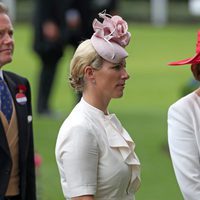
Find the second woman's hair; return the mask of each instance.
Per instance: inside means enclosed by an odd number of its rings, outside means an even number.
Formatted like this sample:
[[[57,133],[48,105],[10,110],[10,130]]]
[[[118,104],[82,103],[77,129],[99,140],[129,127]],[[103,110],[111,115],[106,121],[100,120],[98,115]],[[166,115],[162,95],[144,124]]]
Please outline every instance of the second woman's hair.
[[[70,75],[69,80],[72,87],[77,91],[83,91],[84,85],[85,85],[84,76],[84,70],[86,66],[90,66],[97,70],[101,68],[103,63],[103,58],[98,55],[92,44],[90,39],[87,39],[79,45],[75,52],[70,64]]]

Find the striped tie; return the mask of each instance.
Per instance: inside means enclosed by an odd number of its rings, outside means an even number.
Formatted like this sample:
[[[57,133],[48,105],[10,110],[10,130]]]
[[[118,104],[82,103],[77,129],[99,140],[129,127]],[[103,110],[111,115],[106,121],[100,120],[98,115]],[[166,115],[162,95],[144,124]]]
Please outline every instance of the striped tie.
[[[12,103],[12,98],[9,90],[4,80],[3,81],[1,77],[0,78],[0,109],[3,113],[7,119],[9,123],[12,115],[13,110]]]

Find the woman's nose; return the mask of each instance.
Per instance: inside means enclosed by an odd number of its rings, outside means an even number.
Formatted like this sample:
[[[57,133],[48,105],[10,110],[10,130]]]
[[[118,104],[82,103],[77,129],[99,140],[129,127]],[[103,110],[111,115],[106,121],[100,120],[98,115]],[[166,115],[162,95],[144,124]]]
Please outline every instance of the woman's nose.
[[[131,78],[130,77],[128,73],[124,67],[123,74],[123,78],[127,80],[127,79]]]

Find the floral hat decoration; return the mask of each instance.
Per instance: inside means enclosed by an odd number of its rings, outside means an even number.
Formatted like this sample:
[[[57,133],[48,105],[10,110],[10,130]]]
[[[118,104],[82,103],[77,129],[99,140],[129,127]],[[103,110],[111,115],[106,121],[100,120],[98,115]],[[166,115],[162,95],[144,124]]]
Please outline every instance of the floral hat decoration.
[[[106,14],[106,11],[102,11],[104,12],[99,13],[99,17],[103,19],[102,23],[96,19],[94,19],[93,24],[94,33],[91,38],[91,41],[93,46],[99,55],[106,60],[112,63],[119,63],[120,61],[128,56],[128,54],[125,49],[125,48],[129,43],[131,36],[130,32],[128,32],[128,26],[127,22],[117,15],[112,16],[108,14]]]
[[[168,63],[168,65],[173,65],[171,66],[175,65],[173,66],[181,65],[192,64],[196,64],[200,63],[200,29],[198,32],[197,38],[196,49],[196,53],[193,57],[182,60],[177,61]]]

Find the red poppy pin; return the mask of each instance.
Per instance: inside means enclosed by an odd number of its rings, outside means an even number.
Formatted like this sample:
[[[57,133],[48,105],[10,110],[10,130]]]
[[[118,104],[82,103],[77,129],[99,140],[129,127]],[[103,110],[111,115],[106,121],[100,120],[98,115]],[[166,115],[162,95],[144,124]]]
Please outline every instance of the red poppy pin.
[[[16,101],[21,105],[25,105],[27,101],[27,96],[26,98],[25,93],[27,89],[25,85],[18,85],[17,89],[18,91],[18,93],[16,95]]]

